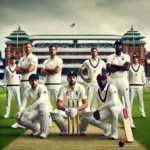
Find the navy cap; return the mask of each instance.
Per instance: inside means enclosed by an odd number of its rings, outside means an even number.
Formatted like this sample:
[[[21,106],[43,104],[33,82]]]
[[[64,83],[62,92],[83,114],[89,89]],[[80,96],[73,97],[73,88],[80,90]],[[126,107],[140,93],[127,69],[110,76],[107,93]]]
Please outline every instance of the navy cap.
[[[29,81],[35,79],[39,80],[39,76],[36,74],[31,74],[29,77]]]
[[[123,41],[121,40],[116,40],[114,44],[115,45],[123,45]]]
[[[97,80],[103,79],[107,79],[107,75],[105,74],[98,74],[97,76]]]
[[[133,51],[132,58],[138,58],[138,56],[135,51],[134,53]]]
[[[67,73],[67,77],[72,76],[76,76],[77,78],[77,73],[74,71],[72,70]]]
[[[10,60],[15,59],[17,58],[15,56],[11,56],[10,59]]]

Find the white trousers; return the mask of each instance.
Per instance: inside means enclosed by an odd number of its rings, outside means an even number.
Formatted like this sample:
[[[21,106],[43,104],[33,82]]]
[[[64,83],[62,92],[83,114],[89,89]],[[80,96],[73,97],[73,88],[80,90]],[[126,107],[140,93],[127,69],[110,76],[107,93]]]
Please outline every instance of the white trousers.
[[[9,88],[7,89],[6,98],[6,114],[9,115],[10,114],[10,110],[11,104],[12,95],[13,93],[17,104],[17,108],[19,112],[19,108],[21,104],[20,99],[20,87],[16,88]]]
[[[145,115],[144,107],[143,98],[143,88],[130,88],[130,95],[131,109],[132,111],[132,107],[135,93],[136,92],[138,99],[139,108],[141,115]]]
[[[113,106],[115,107],[111,107],[111,108],[106,110],[106,109],[102,111],[100,111],[100,119],[101,121],[112,120],[112,133],[114,133],[114,132],[118,134],[118,120],[124,119],[123,118],[122,109],[124,108],[122,106],[118,107],[120,106]]]
[[[56,87],[58,88],[52,89],[47,89],[48,91],[49,98],[52,104],[52,96],[54,99],[55,105],[57,101],[57,97],[59,90],[61,86]]]
[[[97,85],[93,86],[89,86],[88,84],[87,94],[88,100],[88,107],[90,110],[91,106],[91,105],[93,97],[95,91],[98,90],[99,87]]]
[[[116,89],[117,87],[118,93],[119,91],[121,95],[121,99],[123,95],[125,100],[125,105],[128,109],[130,122],[132,127],[133,123],[133,121],[131,112],[131,108],[129,96],[129,83],[127,77],[123,77],[121,78],[111,78],[110,83],[114,85],[115,85]]]

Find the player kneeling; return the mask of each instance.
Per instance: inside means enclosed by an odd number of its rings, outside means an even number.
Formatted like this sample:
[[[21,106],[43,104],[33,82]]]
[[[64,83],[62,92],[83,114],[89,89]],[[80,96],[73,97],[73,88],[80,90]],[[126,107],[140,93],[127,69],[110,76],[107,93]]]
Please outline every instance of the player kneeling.
[[[27,128],[32,130],[33,131],[31,135],[35,136],[38,135],[38,131],[40,130],[40,138],[47,138],[48,134],[48,126],[50,114],[51,110],[52,112],[52,107],[50,103],[48,95],[46,86],[37,84],[39,83],[39,77],[37,74],[33,74],[29,76],[29,82],[31,86],[31,87],[27,89],[24,93],[23,99],[22,103],[20,107],[20,111],[17,114],[16,119],[19,124],[24,126]],[[40,121],[40,125],[35,121],[38,120]]]
[[[118,93],[115,86],[111,85],[112,84],[107,84],[107,78],[106,74],[100,74],[97,76],[97,80],[99,87],[99,89],[95,92],[94,97],[95,95],[92,105],[92,111],[94,111],[93,116],[94,114],[95,119],[102,121],[107,120],[112,120],[112,139],[118,139],[118,119],[123,119],[122,112],[123,107],[119,98]],[[102,105],[102,106],[98,108],[99,104],[99,101]]]
[[[88,104],[87,97],[84,87],[78,83],[77,82],[77,73],[73,71],[70,71],[67,76],[67,79],[69,83],[60,88],[57,100],[57,109],[52,112],[51,115],[52,119],[56,124],[59,128],[61,132],[61,135],[66,135],[67,133],[70,134],[70,128],[68,125],[68,129],[65,123],[64,118],[72,118],[79,114],[80,118],[81,116],[81,121],[79,126],[80,134],[81,135],[86,135],[86,131],[89,123],[100,128],[104,130],[104,135],[108,135],[110,131],[110,125],[102,123],[102,122],[96,120],[93,116],[93,112],[87,108]],[[68,122],[69,124],[69,119]]]

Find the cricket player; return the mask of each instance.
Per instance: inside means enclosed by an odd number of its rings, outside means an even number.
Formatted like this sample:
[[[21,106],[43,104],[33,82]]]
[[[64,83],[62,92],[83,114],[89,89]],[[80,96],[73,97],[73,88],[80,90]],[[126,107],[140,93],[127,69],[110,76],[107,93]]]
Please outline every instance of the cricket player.
[[[88,87],[87,95],[88,97],[88,108],[92,107],[91,106],[91,104],[94,92],[95,91],[98,89],[98,85],[96,79],[97,75],[100,73],[102,73],[102,70],[103,68],[106,69],[106,63],[102,60],[98,58],[98,52],[97,48],[93,47],[92,49],[91,47],[91,53],[92,57],[89,59],[83,62],[83,63],[80,69],[79,68],[79,73],[82,79],[87,83]],[[88,77],[86,78],[83,74],[83,70],[86,69],[87,69],[88,73]]]
[[[118,40],[114,43],[116,52],[115,53],[108,56],[107,63],[107,72],[110,73],[110,83],[114,85],[120,93],[122,97],[123,95],[125,99],[126,106],[128,109],[129,115],[131,126],[132,130],[133,129],[135,128],[135,124],[134,126],[133,121],[131,113],[131,107],[129,97],[129,84],[127,74],[128,69],[129,71],[130,65],[130,59],[129,55],[125,54],[122,52],[122,48],[123,44],[121,40]]]
[[[135,55],[137,54],[133,55],[133,63],[131,65],[129,72],[129,77],[130,93],[131,109],[132,111],[132,106],[134,98],[135,93],[135,91],[138,97],[139,104],[139,108],[141,115],[141,117],[146,118],[145,112],[144,110],[143,95],[143,87],[145,91],[146,89],[146,82],[145,71],[143,66],[139,64],[139,59],[137,55]]]
[[[39,76],[36,74],[31,74],[28,80],[31,86],[27,89],[25,91],[23,96],[23,100],[21,104],[19,112],[17,114],[16,119],[18,123],[33,131],[31,135],[35,136],[38,135],[38,132],[40,128],[40,138],[47,138],[48,134],[48,127],[50,112],[52,111],[52,107],[50,102],[49,99],[47,89],[45,85],[40,85],[39,82]],[[39,120],[40,121],[40,125],[35,121]]]
[[[103,121],[110,120],[112,120],[112,139],[116,140],[117,138],[118,140],[118,120],[123,118],[122,111],[123,107],[118,95],[118,93],[116,87],[114,85],[110,84],[107,83],[107,78],[106,74],[100,74],[97,76],[97,80],[99,87],[99,89],[95,92],[93,101],[92,106],[91,108],[94,113],[93,114],[95,118],[95,119]],[[101,105],[102,103],[102,106],[98,107],[100,102]]]
[[[79,128],[80,130],[80,135],[86,135],[86,133],[87,127],[89,123],[104,130],[104,134],[105,136],[109,135],[111,128],[110,130],[110,125],[106,124],[96,120],[93,116],[93,112],[89,109],[87,108],[88,104],[87,97],[84,87],[78,83],[77,82],[77,73],[73,71],[69,71],[67,75],[68,84],[67,84],[60,88],[59,93],[57,99],[57,109],[54,110],[51,114],[52,119],[60,129],[61,133],[60,135],[66,135],[66,133],[68,130],[64,121],[64,118],[72,117],[76,116],[77,112],[79,112],[80,117],[82,117]],[[68,105],[68,101],[71,99],[75,99],[79,101],[79,105],[78,107],[76,103],[74,104],[75,108],[70,108]]]
[[[48,59],[43,62],[43,66],[41,72],[44,75],[46,75],[46,82],[45,84],[48,90],[49,98],[51,101],[52,103],[52,97],[54,98],[55,104],[56,104],[58,92],[61,86],[61,75],[63,63],[62,59],[57,56],[56,57],[57,51],[57,47],[55,45],[51,45],[49,48],[50,56]],[[49,121],[49,126],[52,126],[52,122],[51,117]]]
[[[37,68],[38,60],[36,56],[32,54],[32,44],[29,42],[25,44],[26,48],[25,47],[26,51],[26,56],[23,56],[20,60],[17,67],[16,66],[16,70],[17,74],[21,74],[21,81],[20,85],[21,95],[21,102],[23,98],[23,94],[26,89],[30,87],[30,85],[28,81],[29,76],[33,73],[36,73]]]
[[[20,79],[18,74],[16,74],[16,60],[15,56],[11,56],[10,59],[10,65],[6,67],[4,75],[4,91],[7,91],[6,96],[6,114],[5,112],[4,118],[9,118],[11,103],[12,95],[13,93],[17,104],[17,108],[19,111],[20,103],[21,105],[20,98]],[[16,128],[20,127],[21,128],[25,128],[22,126],[17,123],[16,123],[11,126],[12,128]]]

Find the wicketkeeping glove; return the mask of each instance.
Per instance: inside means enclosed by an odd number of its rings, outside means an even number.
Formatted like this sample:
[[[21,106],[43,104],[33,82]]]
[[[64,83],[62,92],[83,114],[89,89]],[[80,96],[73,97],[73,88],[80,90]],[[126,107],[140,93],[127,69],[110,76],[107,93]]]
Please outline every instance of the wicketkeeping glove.
[[[96,120],[100,120],[100,112],[97,110],[93,112],[93,115]]]

